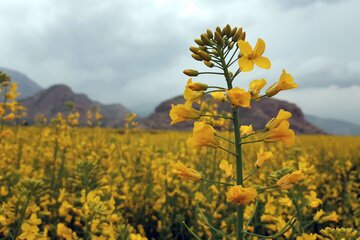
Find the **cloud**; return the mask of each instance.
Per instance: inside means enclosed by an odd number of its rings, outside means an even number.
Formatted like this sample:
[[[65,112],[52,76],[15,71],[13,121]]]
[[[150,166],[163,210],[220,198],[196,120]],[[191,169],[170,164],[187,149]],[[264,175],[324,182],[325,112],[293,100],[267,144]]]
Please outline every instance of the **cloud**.
[[[310,5],[317,4],[334,4],[345,1],[343,0],[298,0],[294,1],[288,0],[274,0],[274,2],[276,2],[285,8],[301,8],[306,7]]]

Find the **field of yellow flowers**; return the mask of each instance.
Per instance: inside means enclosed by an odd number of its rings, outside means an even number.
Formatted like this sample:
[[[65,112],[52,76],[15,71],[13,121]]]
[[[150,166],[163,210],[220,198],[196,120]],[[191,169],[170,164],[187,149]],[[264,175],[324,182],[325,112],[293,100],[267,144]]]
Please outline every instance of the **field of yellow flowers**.
[[[4,239],[109,239],[191,239],[190,235],[182,223],[184,221],[199,236],[205,239],[219,239],[215,228],[230,233],[235,230],[230,223],[234,221],[233,206],[225,202],[225,188],[209,182],[184,182],[173,174],[174,165],[178,161],[194,168],[206,177],[220,181],[226,178],[226,173],[219,168],[220,161],[230,157],[221,150],[209,149],[198,151],[187,148],[186,140],[191,134],[187,132],[154,132],[132,131],[121,132],[96,127],[84,129],[70,126],[66,119],[59,117],[48,126],[26,127],[4,127],[3,132],[13,132],[1,137],[0,168],[1,175],[0,180],[1,191],[0,202],[0,237]],[[338,226],[358,229],[360,225],[359,212],[359,189],[360,138],[354,137],[320,136],[298,136],[295,148],[283,149],[282,145],[272,145],[272,151],[280,154],[255,172],[255,183],[272,182],[272,169],[285,168],[300,169],[306,177],[294,190],[304,218],[307,222],[306,232],[318,232],[328,226]],[[256,228],[257,232],[272,233],[282,228],[294,212],[288,197],[276,191],[267,193],[258,203],[260,207],[249,230]],[[245,148],[245,173],[252,171],[258,145],[254,144]],[[293,231],[289,231],[281,239],[292,239]],[[245,211],[245,217],[249,218],[251,213]]]

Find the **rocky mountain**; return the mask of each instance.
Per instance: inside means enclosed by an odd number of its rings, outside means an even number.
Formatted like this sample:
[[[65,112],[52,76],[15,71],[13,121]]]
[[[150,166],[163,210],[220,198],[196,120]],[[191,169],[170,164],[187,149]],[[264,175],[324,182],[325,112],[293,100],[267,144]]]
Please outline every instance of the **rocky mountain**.
[[[329,119],[317,117],[312,115],[307,115],[306,113],[305,117],[308,121],[324,130],[325,132],[336,135],[360,135],[360,125],[358,124],[352,123],[345,121],[334,119]]]
[[[18,84],[18,89],[21,94],[19,97],[20,99],[32,96],[42,90],[42,87],[40,86],[26,75],[20,72],[6,68],[0,67],[0,71],[7,73],[11,77],[12,81],[17,82]]]
[[[120,104],[103,104],[99,102],[91,100],[88,96],[84,94],[74,93],[71,88],[62,84],[52,86],[47,89],[41,91],[33,96],[24,99],[20,101],[24,106],[28,108],[28,118],[26,119],[29,124],[33,123],[35,117],[40,114],[44,115],[49,119],[55,117],[58,112],[64,113],[68,111],[65,105],[66,102],[70,101],[75,104],[75,108],[80,114],[80,125],[86,125],[86,115],[87,111],[97,107],[102,115],[103,115],[102,126],[115,127],[123,126],[125,114],[129,112],[127,108]]]
[[[272,118],[276,116],[279,110],[282,109],[292,112],[293,115],[290,121],[291,123],[291,127],[295,132],[305,134],[324,134],[325,132],[306,120],[303,113],[300,108],[295,105],[295,104],[280,100],[266,98],[251,104],[251,109],[241,108],[240,111],[240,124],[252,124],[255,130],[262,129],[267,122]],[[193,122],[191,121],[177,124],[171,127],[170,124],[169,112],[171,108],[171,104],[175,104],[184,103],[184,100],[182,96],[177,96],[177,97],[167,100],[158,105],[153,113],[142,121],[144,127],[155,129],[189,129],[193,127]],[[218,112],[229,111],[230,107],[228,103],[219,104]]]

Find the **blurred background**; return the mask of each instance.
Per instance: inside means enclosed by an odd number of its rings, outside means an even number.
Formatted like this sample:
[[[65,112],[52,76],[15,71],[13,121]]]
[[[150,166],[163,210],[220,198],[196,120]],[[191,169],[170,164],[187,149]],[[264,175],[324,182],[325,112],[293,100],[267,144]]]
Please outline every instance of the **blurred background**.
[[[294,76],[300,88],[287,92],[282,92],[276,97],[297,105],[305,115],[306,120],[328,133],[348,135],[360,134],[360,113],[359,109],[360,95],[360,33],[355,29],[360,20],[358,12],[360,2],[356,0],[301,0],[297,1],[275,0],[262,1],[258,0],[226,1],[157,0],[153,1],[85,0],[64,0],[60,1],[42,0],[33,1],[21,0],[1,0],[0,5],[0,70],[7,72],[19,84],[22,100],[32,114],[62,111],[54,108],[59,99],[75,101],[77,106],[85,108],[92,104],[100,106],[109,119],[122,116],[128,111],[134,112],[144,119],[154,114],[155,107],[167,100],[182,94],[188,78],[181,71],[189,68],[203,70],[204,65],[191,59],[189,48],[202,32],[228,23],[233,27],[242,27],[247,34],[247,39],[253,46],[259,36],[267,43],[265,54],[272,62],[272,67],[268,72],[258,68],[253,72],[240,74],[234,85],[247,89],[248,84],[251,80],[264,77],[270,83],[277,81],[283,68]],[[199,77],[195,81],[224,85],[223,79]]]

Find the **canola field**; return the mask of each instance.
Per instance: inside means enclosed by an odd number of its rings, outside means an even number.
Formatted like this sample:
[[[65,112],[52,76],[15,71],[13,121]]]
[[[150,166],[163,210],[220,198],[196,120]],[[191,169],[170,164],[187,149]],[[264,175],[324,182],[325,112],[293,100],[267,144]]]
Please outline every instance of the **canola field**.
[[[26,127],[4,127],[1,143],[0,160],[0,183],[1,189],[0,204],[0,239],[175,239],[192,239],[187,227],[203,239],[227,239],[219,235],[215,229],[231,234],[234,230],[234,206],[226,202],[226,187],[206,181],[196,182],[184,181],[173,173],[177,160],[195,169],[207,178],[225,182],[226,173],[218,167],[223,159],[232,162],[230,155],[218,149],[204,149],[199,151],[189,148],[186,142],[191,132],[165,132],[127,131],[123,132],[95,127],[91,128],[79,128],[71,126],[66,119],[60,117],[48,126]],[[319,136],[298,136],[295,145],[290,148],[285,148],[280,144],[271,145],[271,149],[277,156],[264,164],[253,175],[251,184],[271,185],[273,170],[281,168],[301,169],[305,177],[293,190],[306,225],[305,232],[318,232],[326,227],[344,227],[358,229],[360,225],[359,196],[359,175],[360,137]],[[274,233],[281,229],[294,214],[295,210],[286,194],[281,191],[270,191],[262,194],[257,203],[259,207],[248,230],[263,233]],[[244,146],[245,175],[252,171],[255,163],[257,150],[263,143]],[[276,239],[294,239],[296,232],[291,230]],[[251,212],[245,210],[245,219],[251,218]],[[255,235],[247,239],[256,239]]]

